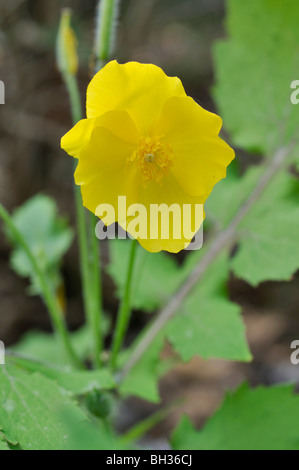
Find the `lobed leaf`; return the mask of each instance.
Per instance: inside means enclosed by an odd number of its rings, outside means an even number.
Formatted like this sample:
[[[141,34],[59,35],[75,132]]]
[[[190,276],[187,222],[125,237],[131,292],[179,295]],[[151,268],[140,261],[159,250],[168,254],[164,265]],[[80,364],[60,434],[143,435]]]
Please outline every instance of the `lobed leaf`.
[[[221,408],[207,423],[201,431],[197,431],[187,417],[184,417],[172,437],[172,445],[174,450],[299,450],[298,424],[299,416],[299,397],[293,393],[293,386],[275,386],[270,388],[260,387],[252,390],[245,384],[233,393],[228,393]]]

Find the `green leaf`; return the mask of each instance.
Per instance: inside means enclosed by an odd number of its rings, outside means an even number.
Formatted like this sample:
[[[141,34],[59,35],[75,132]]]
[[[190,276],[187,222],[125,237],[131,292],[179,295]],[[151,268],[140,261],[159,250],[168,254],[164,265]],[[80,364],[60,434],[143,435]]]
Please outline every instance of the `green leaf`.
[[[27,202],[20,208],[16,210],[13,216],[13,221],[17,228],[22,234],[30,249],[36,258],[40,267],[46,274],[48,281],[54,289],[57,289],[61,281],[60,274],[60,267],[61,259],[70,247],[73,237],[73,232],[67,225],[64,219],[58,218],[56,205],[52,199],[45,196],[39,195],[34,197]],[[40,294],[41,290],[40,286],[32,267],[31,263],[26,254],[13,238],[8,230],[7,234],[14,246],[14,249],[11,256],[11,263],[14,270],[22,277],[29,277],[31,281],[31,286],[30,291],[34,294]]]
[[[160,356],[164,343],[162,333],[155,340],[140,360],[122,382],[119,390],[122,395],[127,396],[135,396],[154,403],[160,403],[160,396],[158,386],[158,382],[167,367],[167,363],[162,363]],[[130,352],[128,350],[123,357],[121,362],[124,362]]]
[[[68,412],[63,412],[61,418],[66,427],[69,438],[68,441],[68,446],[67,450],[118,450],[116,451],[126,450],[126,444],[116,437],[110,426],[108,426],[107,422],[98,420],[96,425],[87,421],[85,421],[78,423],[73,414]]]
[[[2,434],[1,432],[0,434],[0,451],[6,451],[10,450],[10,449],[5,438]]]
[[[253,285],[258,285],[261,281],[274,280],[289,281],[299,266],[298,244],[299,226],[299,182],[293,177],[283,173],[274,179],[259,201],[240,226],[239,230],[241,237],[238,251],[231,264],[236,275]]]
[[[69,439],[66,428],[60,417],[61,414],[66,413],[70,414],[78,427],[87,418],[69,397],[66,391],[62,389],[53,381],[37,373],[29,374],[12,366],[4,366],[0,368],[0,395],[1,399],[0,416],[0,425],[3,429],[3,432],[8,441],[17,441],[23,450],[63,450],[69,446],[68,438]]]
[[[239,248],[231,263],[234,272],[239,277],[254,285],[267,280],[283,280],[288,281],[299,267],[298,246],[299,222],[299,186],[298,179],[282,171],[272,181],[263,194],[238,228]],[[234,176],[219,183],[210,197],[207,206],[207,212],[211,218],[220,221],[221,228],[225,228],[244,201],[255,188],[261,175],[261,168],[252,167],[241,179]]]
[[[215,96],[226,127],[231,133],[235,144],[243,149],[253,150],[268,154],[298,138],[299,116],[297,107],[291,104],[291,84],[297,77],[299,66],[298,44],[299,38],[298,18],[299,14],[299,3],[293,0],[252,0],[248,2],[237,0],[228,0],[228,15],[227,28],[230,38],[217,44],[215,51],[217,82],[215,90]]]
[[[236,214],[240,208],[240,207],[252,192],[261,176],[263,169],[255,166],[250,168],[246,171],[245,175],[241,177],[235,173],[233,169],[229,168],[227,177],[218,183],[209,197],[205,206],[207,217],[217,225],[218,230],[225,228]]]
[[[181,272],[175,260],[169,256],[163,253],[152,254],[148,252],[139,245],[136,259],[133,279],[132,308],[139,309],[147,312],[151,312],[155,310],[168,300],[170,296],[174,293],[180,284],[181,280]],[[109,243],[110,253],[110,264],[108,268],[108,272],[113,279],[117,287],[117,294],[120,299],[123,293],[125,282],[129,258],[130,246],[131,241],[127,240],[114,240]]]
[[[78,395],[86,393],[94,389],[99,390],[109,390],[115,388],[116,386],[115,382],[112,377],[109,371],[105,370],[89,371],[78,371],[57,370],[49,368],[45,368],[42,372],[44,375],[57,381],[60,386],[74,394]]]
[[[166,328],[167,338],[185,362],[190,361],[194,355],[199,355],[205,359],[212,358],[219,358],[243,361],[251,361],[251,355],[248,349],[245,333],[245,328],[240,313],[240,307],[230,301],[227,296],[226,285],[229,273],[229,265],[227,256],[222,256],[212,265],[199,285],[189,297],[175,317]]]
[[[277,386],[269,388],[261,387],[251,390],[245,384],[234,393],[228,394],[221,408],[208,422],[202,431],[196,431],[188,418],[184,417],[172,438],[172,445],[175,450],[299,450],[299,442],[298,426],[299,418],[299,397],[293,393],[293,386]]]
[[[0,441],[0,451],[8,451],[10,450],[6,442],[2,441]]]
[[[30,332],[25,334],[20,342],[10,349],[17,354],[23,355],[29,358],[36,359],[40,361],[45,361],[62,366],[62,365],[69,366],[69,360],[66,354],[63,346],[57,336],[40,332]],[[85,326],[75,332],[70,333],[72,343],[80,358],[85,359],[90,358],[92,349],[91,342],[91,335],[89,327]]]
[[[81,395],[93,390],[109,390],[115,388],[116,384],[112,376],[108,370],[84,371],[75,371],[68,368],[59,368],[51,364],[47,365],[16,357],[8,357],[9,362],[19,367],[31,372],[38,372],[46,377],[55,380],[61,387],[75,395]]]
[[[14,439],[12,439],[12,435],[10,439],[6,436],[5,437],[3,429],[0,422],[0,442],[2,442],[7,445],[9,451],[10,450],[13,448],[19,447],[18,446],[18,441]]]

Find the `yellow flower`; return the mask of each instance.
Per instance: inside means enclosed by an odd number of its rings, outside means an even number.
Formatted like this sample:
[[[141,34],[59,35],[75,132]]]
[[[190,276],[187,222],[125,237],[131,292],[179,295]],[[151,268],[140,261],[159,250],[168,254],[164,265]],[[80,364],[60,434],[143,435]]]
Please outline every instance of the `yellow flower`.
[[[107,226],[116,221],[137,239],[144,248],[152,252],[165,251],[178,252],[186,247],[202,225],[204,213],[196,217],[195,209],[204,203],[217,182],[226,176],[226,168],[234,157],[234,151],[218,136],[223,122],[221,118],[205,110],[187,95],[179,78],[170,78],[157,66],[132,62],[121,66],[113,60],[93,78],[87,90],[87,119],[81,121],[62,138],[62,149],[80,160],[75,175],[76,184],[81,185],[84,206],[94,213],[103,216],[97,209],[100,204],[110,204],[116,212],[107,214],[104,221]],[[151,236],[151,206],[165,204],[170,208],[174,204],[183,211],[184,207],[190,206],[192,223],[186,236],[183,217],[170,228],[168,239],[160,230],[157,236]],[[125,213],[119,209],[119,196],[125,196],[127,207],[132,207],[136,204],[142,205],[146,211],[139,220],[139,224],[134,223],[132,212]],[[147,236],[139,236],[139,231],[146,232]]]

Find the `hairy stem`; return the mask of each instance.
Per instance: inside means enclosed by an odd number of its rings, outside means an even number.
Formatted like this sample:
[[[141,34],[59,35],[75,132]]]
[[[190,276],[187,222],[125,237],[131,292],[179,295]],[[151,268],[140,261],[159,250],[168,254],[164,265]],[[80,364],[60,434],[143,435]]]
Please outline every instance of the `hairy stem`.
[[[95,64],[95,73],[99,71],[107,62],[112,52],[118,10],[119,0],[99,0],[96,23],[96,34],[94,46]],[[94,297],[98,304],[102,304],[101,280],[100,271],[98,267],[99,263],[99,244],[93,232],[92,236],[93,270],[93,287]],[[101,329],[101,322],[99,318],[94,317],[93,327],[95,344],[98,351],[102,351],[102,337],[99,333]],[[114,345],[114,349],[112,355],[112,367],[115,366],[118,351],[122,344],[121,331],[117,330],[117,334]],[[96,223],[96,219],[94,218],[93,228],[95,233]],[[123,313],[129,315],[129,304],[128,307],[127,305],[128,311]],[[118,325],[120,330],[124,325]],[[98,354],[98,362],[100,365],[100,358]],[[121,324],[121,319],[119,321]]]
[[[291,149],[289,147],[279,149],[271,160],[266,166],[264,171],[257,185],[226,228],[211,241],[205,255],[200,261],[188,278],[166,306],[160,312],[141,337],[123,370],[122,377],[126,376],[139,361],[158,334],[175,314],[177,310],[208,269],[225,247],[226,247],[235,240],[237,228],[257,202],[273,178],[283,166],[291,150]]]
[[[99,246],[94,231],[96,221],[94,215],[89,215],[86,217],[84,208],[82,202],[80,187],[75,185],[74,189],[75,193],[75,199],[78,235],[81,274],[83,285],[83,296],[85,309],[89,326],[93,336],[95,363],[98,368],[101,364],[102,342],[102,333],[101,329],[102,321],[102,305],[100,279],[99,252]],[[74,75],[68,74],[64,74],[63,78],[67,87],[71,106],[73,125],[82,119],[82,108],[77,79]],[[91,256],[89,256],[87,221],[91,229]],[[75,170],[77,165],[75,161]]]
[[[119,0],[99,0],[98,9],[97,19],[96,24],[96,33],[95,46],[94,50],[96,61],[96,71],[99,71],[106,63],[109,59],[112,53],[118,12]]]

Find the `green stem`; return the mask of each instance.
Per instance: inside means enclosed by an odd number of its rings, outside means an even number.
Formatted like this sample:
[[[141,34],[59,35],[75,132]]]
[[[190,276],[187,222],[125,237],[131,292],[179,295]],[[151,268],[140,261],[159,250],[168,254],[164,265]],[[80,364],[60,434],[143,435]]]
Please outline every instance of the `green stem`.
[[[84,207],[83,207],[80,187],[75,185],[75,194],[76,212],[78,231],[80,261],[81,273],[83,284],[83,292],[84,304],[88,323],[93,336],[95,363],[98,368],[101,364],[102,342],[102,334],[101,330],[102,318],[102,308],[100,280],[99,251],[99,245],[94,233],[95,223],[95,218],[91,213],[88,219],[88,225],[92,228],[91,239],[91,255],[89,258],[88,245],[88,233]],[[82,110],[81,101],[77,79],[73,74],[64,74],[63,77],[68,91],[71,107],[72,117],[74,125],[82,119]],[[75,162],[75,170],[76,168],[77,162]]]
[[[92,323],[92,329],[94,337],[95,355],[95,362],[97,367],[100,367],[102,363],[101,360],[101,355],[103,348],[103,337],[102,333],[103,329],[103,325],[102,304],[103,306],[102,297],[102,284],[101,273],[99,268],[100,264],[100,245],[98,240],[95,234],[96,226],[98,221],[97,217],[93,216],[91,218],[91,249],[92,257],[91,261],[92,275],[92,283],[91,287],[92,293],[91,298],[93,302],[92,309],[94,313],[91,318]]]
[[[89,320],[93,333],[95,353],[95,361],[98,368],[101,364],[101,353],[103,349],[103,337],[101,333],[103,320],[102,307],[101,274],[99,267],[100,252],[99,243],[95,235],[95,230],[97,221],[97,217],[92,217],[91,222],[92,231],[91,236],[91,249],[92,253],[91,266],[92,271],[91,296],[91,308]],[[119,0],[99,0],[96,25],[96,35],[94,47],[94,51],[96,60],[95,72],[101,69],[107,61],[112,51],[114,31],[115,27]]]
[[[76,76],[68,73],[64,73],[63,76],[64,81],[66,85],[68,92],[70,101],[72,118],[73,122],[74,125],[78,123],[83,117],[82,107],[81,100],[78,83]]]
[[[132,286],[132,278],[137,249],[137,241],[134,239],[131,243],[131,251],[130,253],[128,269],[124,295],[119,309],[115,333],[113,340],[112,350],[111,357],[111,366],[112,370],[115,370],[117,365],[117,360],[118,354],[123,344],[124,339],[127,332],[128,327],[131,315],[131,310],[130,305]]]
[[[128,446],[133,444],[139,441],[143,437],[152,429],[160,423],[174,410],[184,402],[180,399],[172,403],[168,406],[152,414],[147,418],[140,422],[139,422],[131,428],[124,434],[120,437],[122,444]]]
[[[67,329],[62,310],[61,309],[57,298],[55,294],[49,287],[46,276],[40,267],[36,259],[22,235],[13,222],[11,217],[0,203],[0,217],[4,222],[10,231],[15,240],[22,248],[26,254],[39,281],[42,291],[42,297],[48,309],[52,322],[54,330],[60,338],[63,345],[72,363],[79,368],[83,368],[83,365],[77,355],[72,345]]]
[[[119,0],[100,0],[98,7],[98,15],[96,25],[95,55],[96,61],[96,71],[99,71],[106,63],[109,59],[112,53],[113,45],[113,41],[115,32],[116,22],[118,11]]]

